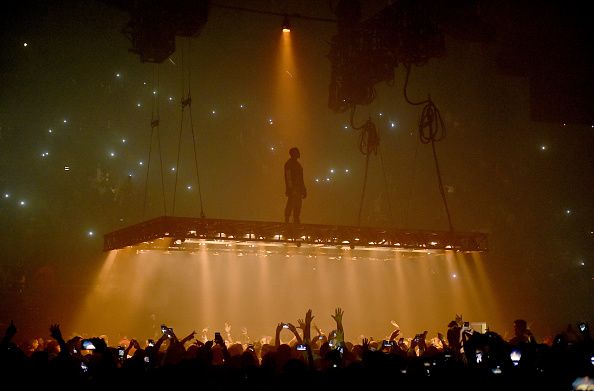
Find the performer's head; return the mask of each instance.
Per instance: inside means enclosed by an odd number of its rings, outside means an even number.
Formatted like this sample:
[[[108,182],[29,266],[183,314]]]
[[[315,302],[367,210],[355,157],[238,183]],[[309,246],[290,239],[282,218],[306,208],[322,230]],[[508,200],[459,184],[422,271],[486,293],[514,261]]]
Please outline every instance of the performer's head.
[[[300,152],[298,148],[296,147],[292,147],[289,151],[290,156],[293,158],[299,158],[300,156]]]

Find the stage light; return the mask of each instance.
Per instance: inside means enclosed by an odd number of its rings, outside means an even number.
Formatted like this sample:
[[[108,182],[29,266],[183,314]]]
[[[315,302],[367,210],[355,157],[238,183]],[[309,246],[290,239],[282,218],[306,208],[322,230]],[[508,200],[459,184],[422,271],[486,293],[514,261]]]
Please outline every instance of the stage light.
[[[282,31],[284,33],[288,33],[291,31],[290,26],[289,18],[288,15],[285,15],[284,20],[283,18]]]

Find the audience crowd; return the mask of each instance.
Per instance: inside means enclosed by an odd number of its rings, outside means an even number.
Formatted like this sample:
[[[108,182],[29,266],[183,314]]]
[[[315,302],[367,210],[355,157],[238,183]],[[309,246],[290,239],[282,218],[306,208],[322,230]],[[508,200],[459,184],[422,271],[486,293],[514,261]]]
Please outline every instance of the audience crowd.
[[[458,316],[448,324],[446,335],[439,333],[431,339],[425,331],[408,338],[402,336],[396,324],[388,339],[377,341],[364,338],[360,341],[346,341],[343,325],[343,311],[338,307],[332,315],[337,327],[326,335],[312,321],[314,317],[310,309],[297,323],[278,323],[274,340],[243,343],[231,339],[230,327],[226,327],[226,339],[218,332],[210,339],[197,339],[195,331],[180,339],[169,326],[162,325],[160,338],[141,342],[132,339],[119,346],[110,346],[104,337],[85,338],[78,336],[65,340],[58,324],[50,325],[48,339],[36,339],[22,347],[13,341],[18,329],[11,321],[0,344],[0,367],[2,384],[19,386],[100,389],[164,389],[186,388],[201,389],[229,389],[241,387],[281,390],[340,389],[356,387],[386,387],[399,390],[449,389],[464,390],[594,390],[594,347],[587,322],[571,325],[546,343],[538,341],[522,319],[514,321],[514,336],[507,341],[494,331],[474,330]],[[281,333],[292,336],[290,342],[281,343]]]

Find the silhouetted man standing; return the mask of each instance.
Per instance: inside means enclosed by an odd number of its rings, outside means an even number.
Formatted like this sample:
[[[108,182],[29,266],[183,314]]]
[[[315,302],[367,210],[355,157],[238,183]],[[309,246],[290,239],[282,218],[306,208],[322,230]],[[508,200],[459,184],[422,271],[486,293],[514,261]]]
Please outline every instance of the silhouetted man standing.
[[[287,203],[285,209],[285,222],[289,222],[292,213],[294,223],[300,223],[300,214],[302,203],[302,199],[306,198],[307,194],[303,178],[303,169],[301,165],[298,161],[300,154],[298,148],[294,147],[289,150],[290,157],[284,165],[284,173],[286,188]]]

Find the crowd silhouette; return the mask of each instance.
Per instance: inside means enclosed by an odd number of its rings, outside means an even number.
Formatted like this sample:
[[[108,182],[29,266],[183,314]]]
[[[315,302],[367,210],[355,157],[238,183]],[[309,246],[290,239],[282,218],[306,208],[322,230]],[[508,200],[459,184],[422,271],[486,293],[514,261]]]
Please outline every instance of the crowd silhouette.
[[[313,323],[314,315],[310,309],[297,323],[281,322],[277,324],[274,341],[257,341],[242,343],[231,338],[229,324],[225,328],[227,339],[217,331],[212,339],[199,339],[195,330],[180,340],[171,327],[162,324],[160,338],[141,342],[133,339],[120,346],[112,346],[102,337],[84,338],[78,335],[65,340],[58,324],[49,325],[49,338],[40,338],[20,347],[14,340],[18,329],[11,321],[1,341],[0,364],[2,385],[16,384],[20,386],[98,389],[112,388],[153,389],[197,388],[204,389],[288,389],[343,389],[355,387],[386,387],[403,390],[456,389],[518,390],[522,389],[563,390],[594,390],[594,348],[588,324],[569,325],[549,342],[539,342],[529,329],[525,320],[519,319],[514,322],[514,336],[507,341],[494,331],[481,332],[474,330],[458,314],[447,326],[447,333],[430,338],[426,330],[406,339],[395,322],[389,337],[380,341],[364,338],[357,342],[346,341],[343,323],[344,311],[337,307],[332,315],[337,327],[326,335]],[[283,331],[292,337],[286,344],[280,341]]]

